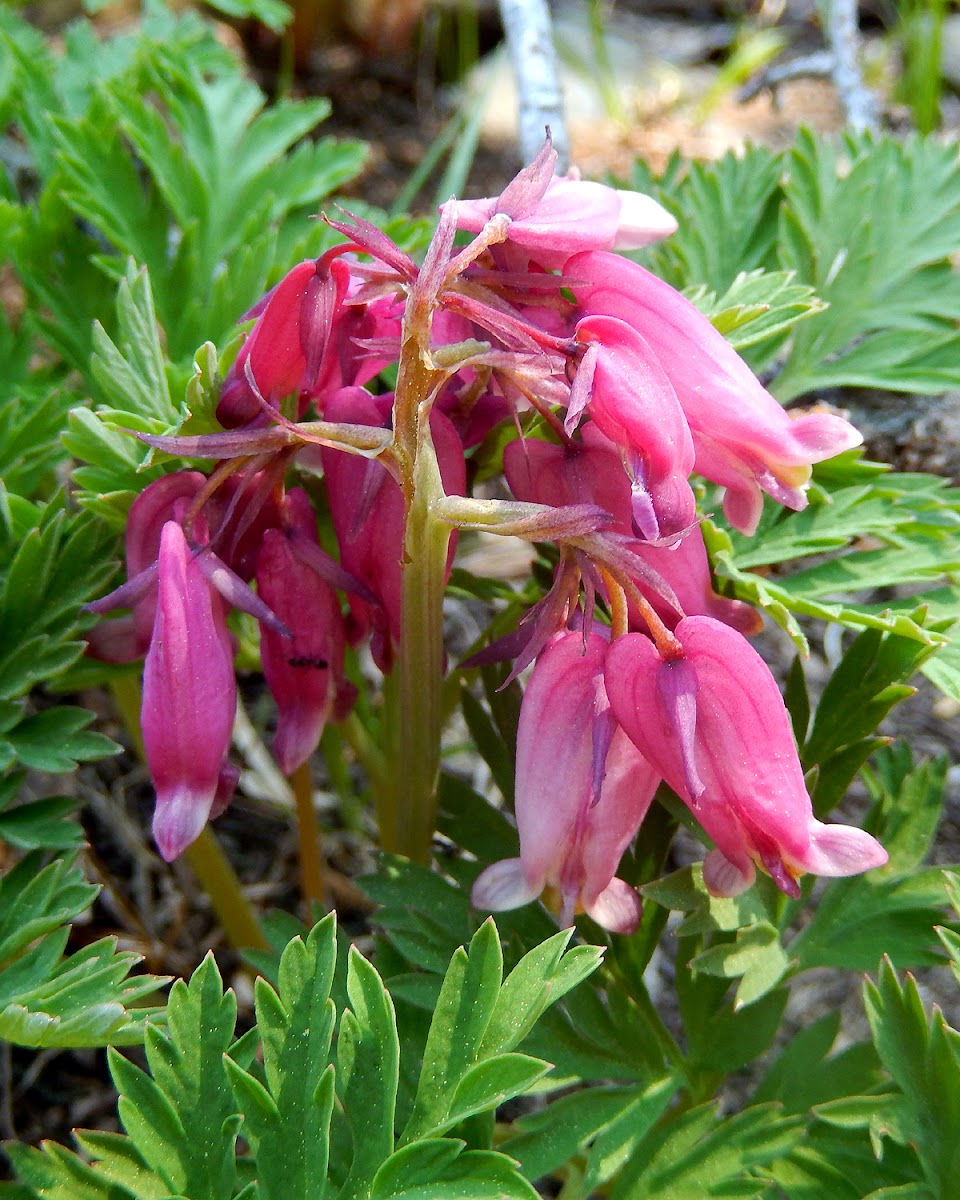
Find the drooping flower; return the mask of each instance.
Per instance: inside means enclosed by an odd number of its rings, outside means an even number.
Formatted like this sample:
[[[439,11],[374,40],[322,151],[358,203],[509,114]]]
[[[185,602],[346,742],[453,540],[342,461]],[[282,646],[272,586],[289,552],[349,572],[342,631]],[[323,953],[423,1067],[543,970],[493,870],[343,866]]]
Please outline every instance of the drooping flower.
[[[285,496],[284,527],[266,530],[260,548],[256,575],[259,594],[291,632],[289,637],[266,625],[261,625],[261,656],[265,679],[278,707],[278,725],[272,749],[285,775],[291,775],[315,750],[326,722],[334,715],[339,698],[346,701],[348,692],[344,679],[344,629],[338,597],[333,587],[316,573],[296,551],[301,539],[316,546],[316,518],[305,492],[294,488]]]
[[[264,400],[274,405],[291,393],[310,392],[318,378],[336,316],[339,312],[350,281],[349,267],[334,252],[296,265],[246,316],[257,319],[224,381],[217,410],[218,421],[229,428],[244,424],[261,415],[261,406],[250,380]]]
[[[163,526],[159,548],[157,601],[153,633],[144,668],[142,727],[145,751],[157,796],[153,825],[154,837],[163,857],[169,862],[197,838],[207,820],[227,804],[236,777],[226,762],[236,705],[232,644],[226,625],[225,604],[197,562],[177,521],[169,521]]]
[[[823,824],[814,817],[786,709],[773,676],[760,656],[737,632],[707,616],[681,620],[674,633],[683,653],[665,658],[645,635],[630,634],[615,641],[606,657],[605,682],[613,714],[642,754],[688,806],[717,847],[704,859],[704,882],[714,895],[733,896],[750,886],[760,865],[787,895],[799,896],[798,876],[806,872],[830,876],[853,875],[885,863],[888,856],[876,840],[864,831],[840,824]]]
[[[669,379],[639,333],[623,321],[603,316],[586,318],[577,324],[576,339],[588,347],[574,383],[574,395],[567,421],[568,433],[577,420],[581,403],[601,431],[621,449],[631,480],[632,523],[638,536],[647,541],[674,540],[695,523],[696,507],[689,479],[694,466],[694,446],[686,420]]]
[[[612,932],[633,932],[641,914],[638,894],[615,875],[621,856],[643,820],[659,778],[612,718],[603,683],[603,664],[609,648],[604,636],[568,630],[556,635],[539,657],[525,691],[519,720],[516,783],[516,817],[520,841],[520,858],[498,861],[479,874],[471,898],[476,907],[498,912],[525,904],[552,887],[559,894],[561,923],[569,925],[579,908]]]
[[[812,465],[859,444],[862,436],[847,422],[834,414],[813,412],[796,416],[783,409],[709,320],[684,296],[636,263],[614,254],[598,252],[576,255],[564,265],[564,275],[571,280],[578,307],[577,320],[587,314],[619,318],[640,332],[674,389],[693,436],[697,472],[727,489],[723,509],[732,526],[747,534],[755,532],[762,506],[762,491],[789,508],[804,509]]]

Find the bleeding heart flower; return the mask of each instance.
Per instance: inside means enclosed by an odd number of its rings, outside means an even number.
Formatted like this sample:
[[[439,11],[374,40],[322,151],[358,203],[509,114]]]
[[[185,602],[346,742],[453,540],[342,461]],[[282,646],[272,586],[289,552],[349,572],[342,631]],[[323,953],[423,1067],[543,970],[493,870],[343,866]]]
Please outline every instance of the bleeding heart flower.
[[[747,535],[755,531],[762,507],[762,491],[789,508],[804,509],[811,465],[859,444],[862,436],[838,415],[814,412],[795,416],[784,410],[710,321],[679,292],[634,262],[614,254],[597,252],[577,255],[565,264],[564,273],[572,282],[580,314],[604,315],[622,320],[639,332],[670,382],[694,437],[697,472],[727,489],[723,510],[733,526]]]
[[[814,817],[786,708],[772,674],[758,654],[735,630],[707,616],[681,620],[674,633],[681,650],[675,657],[663,657],[651,640],[640,633],[617,638],[606,657],[605,682],[613,713],[636,747],[691,810],[717,847],[704,859],[704,881],[713,895],[736,896],[754,881],[756,866],[761,866],[787,895],[800,896],[797,877],[805,872],[830,876],[849,876],[886,863],[888,855],[874,838],[862,830],[839,824],[823,824]]]
[[[236,778],[226,761],[236,706],[232,643],[227,629],[225,604],[198,564],[179,524],[170,520],[162,528],[158,565],[158,587],[153,634],[144,667],[142,727],[145,750],[157,797],[153,828],[156,845],[167,862],[178,856],[197,837],[208,819],[224,807]]]
[[[643,819],[660,779],[612,718],[603,683],[603,666],[610,645],[602,635],[568,631],[556,635],[538,659],[524,694],[518,729],[516,785],[516,817],[520,841],[520,858],[497,861],[477,876],[471,896],[475,907],[498,912],[525,904],[550,888],[559,893],[561,923],[570,924],[579,908],[612,932],[633,932],[642,911],[636,891],[615,875],[620,859]]]

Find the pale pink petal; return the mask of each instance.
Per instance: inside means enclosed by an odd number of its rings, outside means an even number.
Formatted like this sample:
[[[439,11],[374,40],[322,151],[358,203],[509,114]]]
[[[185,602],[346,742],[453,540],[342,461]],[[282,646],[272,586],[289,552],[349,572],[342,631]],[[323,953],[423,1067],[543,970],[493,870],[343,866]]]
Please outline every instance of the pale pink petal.
[[[537,898],[543,888],[543,880],[530,882],[523,869],[520,857],[497,861],[482,871],[475,881],[471,891],[471,903],[477,909],[494,912],[505,911],[519,907]]]
[[[720,851],[715,849],[708,852],[704,859],[702,868],[704,884],[711,896],[731,898],[740,894],[752,885],[756,877],[756,869],[748,857],[739,862],[733,862]]]
[[[616,876],[593,901],[585,905],[585,911],[600,926],[614,933],[631,934],[637,930],[642,914],[642,905],[638,892]]]

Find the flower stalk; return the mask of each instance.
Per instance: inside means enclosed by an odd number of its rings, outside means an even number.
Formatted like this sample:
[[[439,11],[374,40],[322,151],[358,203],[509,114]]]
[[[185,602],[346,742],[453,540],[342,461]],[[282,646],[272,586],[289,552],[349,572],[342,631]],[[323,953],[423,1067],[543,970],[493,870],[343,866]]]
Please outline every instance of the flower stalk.
[[[415,288],[408,298],[404,319],[399,367],[393,412],[394,432],[393,452],[404,497],[401,632],[394,675],[385,691],[389,767],[386,788],[378,791],[378,817],[382,849],[421,862],[428,862],[435,825],[442,721],[442,683],[444,671],[443,607],[450,529],[436,512],[445,495],[429,423],[430,409],[437,382],[444,375],[433,367],[429,352],[432,306]]]

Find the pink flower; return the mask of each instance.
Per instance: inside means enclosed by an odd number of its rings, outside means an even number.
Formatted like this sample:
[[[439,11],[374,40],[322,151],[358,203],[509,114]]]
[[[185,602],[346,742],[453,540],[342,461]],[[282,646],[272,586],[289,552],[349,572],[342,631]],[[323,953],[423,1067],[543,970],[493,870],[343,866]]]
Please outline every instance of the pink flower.
[[[163,527],[170,520],[178,519],[200,491],[207,479],[201,473],[181,471],[164,476],[148,485],[134,502],[128,515],[125,537],[125,553],[128,582],[100,600],[86,606],[89,611],[104,613],[119,607],[130,607],[130,614],[101,624],[87,633],[90,652],[101,660],[109,662],[132,662],[144,656],[150,643],[155,622],[156,604],[156,566]]]
[[[546,268],[559,268],[572,254],[592,250],[627,250],[639,248],[676,232],[678,226],[674,217],[652,198],[641,193],[617,190],[599,183],[566,178],[553,178],[539,200],[520,216],[502,206],[503,197],[450,201],[455,206],[457,228],[477,234],[498,211],[513,217],[508,232],[508,242],[526,251],[529,259]]]
[[[520,841],[520,858],[497,861],[476,878],[471,897],[475,907],[498,912],[526,904],[548,887],[559,891],[561,923],[570,924],[580,908],[603,926],[615,932],[633,932],[640,918],[640,902],[635,890],[615,876],[619,861],[642,821],[658,783],[657,775],[611,718],[602,674],[609,643],[597,633],[563,632],[555,636],[538,659],[523,697],[518,732],[516,787],[516,817]]]
[[[704,881],[713,895],[736,896],[754,881],[756,865],[762,867],[787,895],[799,896],[797,877],[806,871],[829,876],[853,875],[887,862],[887,854],[875,839],[860,829],[837,824],[824,824],[814,818],[786,709],[775,681],[760,656],[738,633],[712,618],[700,616],[681,620],[675,631],[683,655],[663,659],[650,638],[634,633],[616,640],[606,657],[605,682],[613,713],[636,747],[691,810],[717,847],[704,859]]]
[[[198,836],[209,817],[224,807],[236,778],[226,762],[236,705],[232,644],[226,627],[224,602],[209,582],[188,546],[180,525],[170,520],[163,527],[160,541],[156,613],[153,634],[144,669],[142,725],[145,750],[157,797],[153,828],[156,845],[167,862],[178,856]]]
[[[504,473],[516,499],[557,506],[591,503],[611,514],[616,532],[632,537],[631,484],[623,469],[620,452],[592,421],[579,428],[581,440],[564,446],[532,438],[517,439],[505,447],[503,457]],[[709,615],[730,625],[746,635],[758,633],[763,620],[750,604],[720,596],[714,590],[705,546],[699,525],[694,524],[674,546],[660,546],[633,540],[629,549],[668,582],[686,615]],[[678,619],[674,609],[640,579],[635,584],[669,628],[674,626]],[[631,625],[646,629],[634,611]]]
[[[267,529],[260,548],[256,575],[259,594],[293,635],[288,637],[266,625],[261,625],[261,656],[265,678],[279,710],[278,724],[273,747],[280,769],[289,776],[312,754],[344,688],[344,630],[338,597],[334,589],[297,555],[297,542],[302,539],[316,546],[316,518],[305,492],[295,488],[285,496],[285,529]]]
[[[583,403],[598,428],[622,450],[631,481],[633,527],[644,541],[673,540],[696,521],[696,506],[689,480],[694,464],[694,446],[687,424],[669,379],[639,333],[623,321],[605,317],[589,317],[577,323],[576,338],[588,347],[577,373],[566,424],[569,433],[576,424]]]
[[[738,354],[697,308],[677,291],[635,263],[617,255],[599,252],[579,254],[565,264],[564,273],[573,283],[580,314],[601,314],[623,320],[639,331],[673,387],[693,435],[697,472],[727,488],[723,509],[732,526],[747,534],[755,531],[762,507],[762,491],[789,508],[804,509],[811,465],[859,444],[862,436],[843,418],[825,413],[790,414],[765,390]]]

